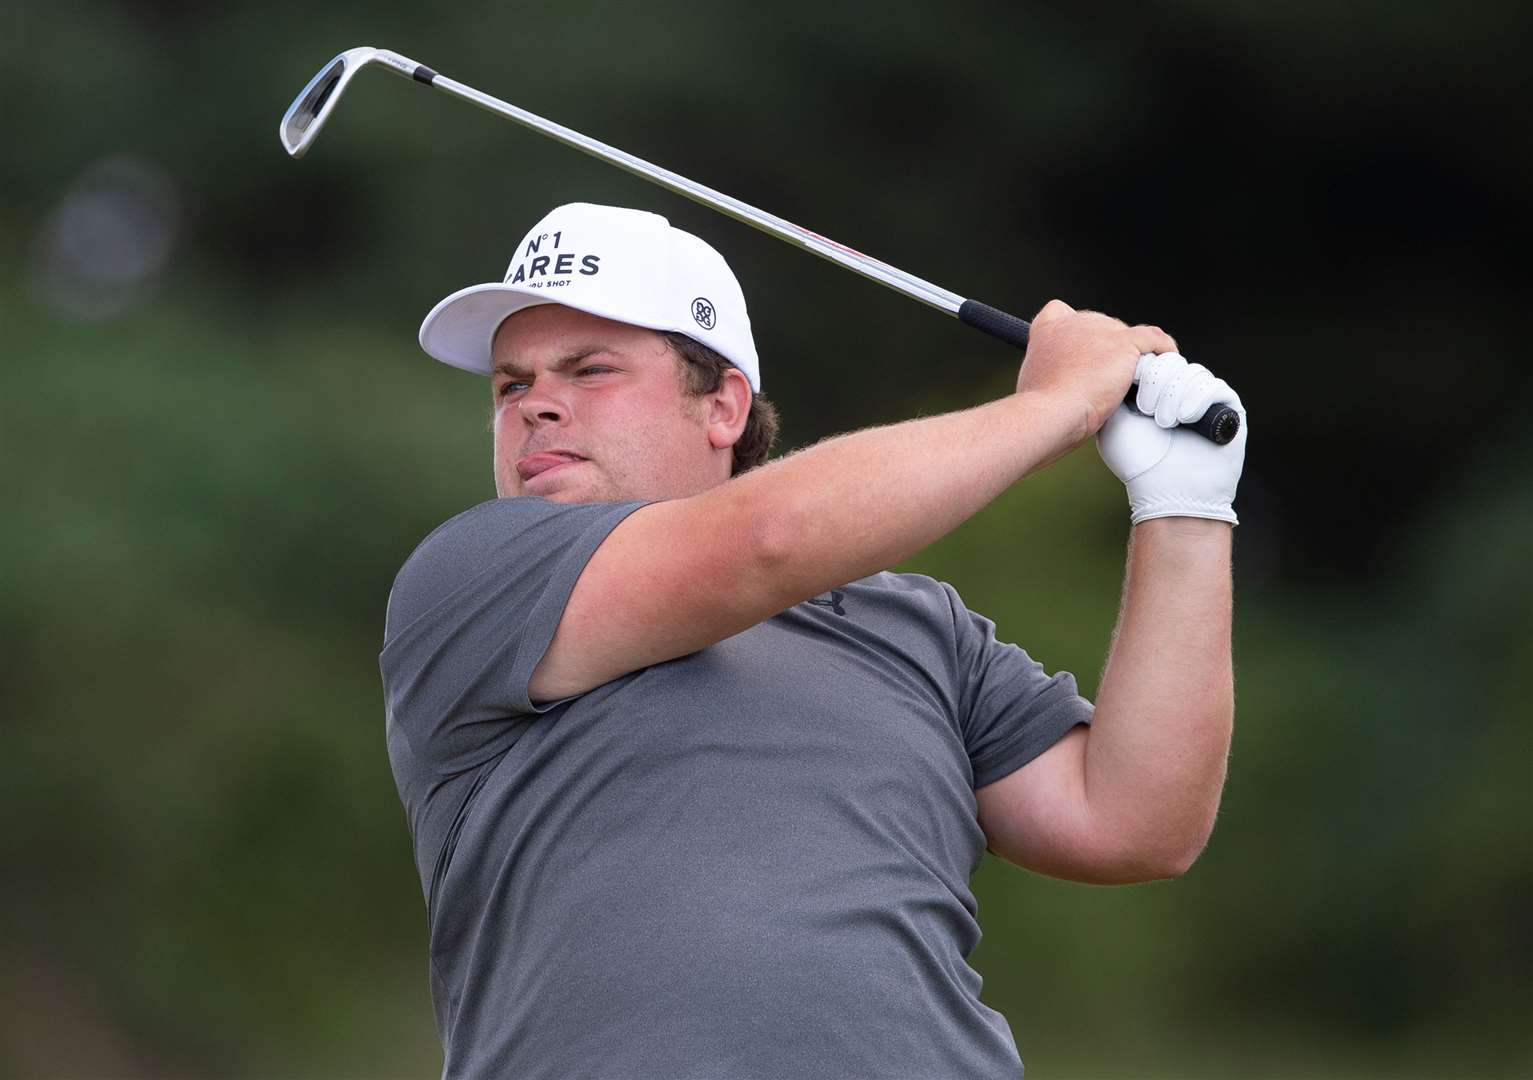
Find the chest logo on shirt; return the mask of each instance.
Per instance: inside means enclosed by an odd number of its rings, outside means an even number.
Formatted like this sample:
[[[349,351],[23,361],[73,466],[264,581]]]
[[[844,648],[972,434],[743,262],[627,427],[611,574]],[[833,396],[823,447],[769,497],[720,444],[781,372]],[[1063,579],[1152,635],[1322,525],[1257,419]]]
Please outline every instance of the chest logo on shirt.
[[[838,590],[833,590],[824,596],[810,599],[808,603],[818,606],[831,608],[836,615],[846,616],[846,612],[842,604],[844,593]]]

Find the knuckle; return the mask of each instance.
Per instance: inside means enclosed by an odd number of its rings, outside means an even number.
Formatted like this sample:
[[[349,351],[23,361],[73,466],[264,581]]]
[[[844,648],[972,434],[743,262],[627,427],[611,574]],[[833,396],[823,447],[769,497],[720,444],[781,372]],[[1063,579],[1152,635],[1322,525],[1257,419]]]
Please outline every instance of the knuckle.
[[[1057,319],[1073,313],[1073,309],[1060,298],[1052,298],[1040,309],[1034,321],[1045,321]]]

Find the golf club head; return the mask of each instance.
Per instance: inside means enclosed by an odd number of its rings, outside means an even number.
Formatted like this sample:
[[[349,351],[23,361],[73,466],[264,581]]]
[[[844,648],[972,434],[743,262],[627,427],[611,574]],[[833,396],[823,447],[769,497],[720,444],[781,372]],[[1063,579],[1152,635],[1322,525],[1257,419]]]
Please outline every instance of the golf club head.
[[[380,50],[370,47],[356,47],[340,53],[320,70],[297,96],[282,118],[278,133],[285,149],[293,159],[301,157],[317,137],[348,84],[361,69],[378,59]]]

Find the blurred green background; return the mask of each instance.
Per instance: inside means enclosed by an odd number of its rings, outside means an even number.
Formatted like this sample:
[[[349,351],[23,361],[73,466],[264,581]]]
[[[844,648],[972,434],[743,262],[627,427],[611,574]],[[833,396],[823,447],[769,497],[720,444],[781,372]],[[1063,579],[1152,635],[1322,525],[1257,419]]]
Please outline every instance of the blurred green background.
[[[1216,2],[1103,6],[822,4],[208,5],[58,1],[2,9],[9,77],[0,124],[0,452],[7,526],[0,537],[0,707],[10,739],[0,759],[0,1075],[19,1077],[410,1077],[441,1068],[426,981],[424,908],[384,750],[377,654],[388,584],[415,542],[443,519],[492,495],[485,383],[429,361],[414,343],[420,317],[453,288],[499,277],[516,238],[552,204],[591,199],[655,209],[724,250],[742,280],[788,445],[1005,394],[1016,374],[1009,350],[907,300],[499,119],[380,73],[364,74],[310,156],[295,164],[278,147],[277,119],[304,82],[341,48],[380,44],[958,291],[1027,315],[1052,296],[1164,327],[1243,394],[1253,427],[1236,532],[1237,731],[1224,809],[1208,853],[1178,882],[1109,890],[1051,882],[988,857],[978,877],[985,1000],[1009,1017],[1031,1077],[1533,1076],[1533,508],[1526,357],[1530,170],[1525,6]],[[1088,446],[1020,486],[910,566],[947,579],[1036,657],[1095,691],[1116,607],[1128,521],[1122,490]]]

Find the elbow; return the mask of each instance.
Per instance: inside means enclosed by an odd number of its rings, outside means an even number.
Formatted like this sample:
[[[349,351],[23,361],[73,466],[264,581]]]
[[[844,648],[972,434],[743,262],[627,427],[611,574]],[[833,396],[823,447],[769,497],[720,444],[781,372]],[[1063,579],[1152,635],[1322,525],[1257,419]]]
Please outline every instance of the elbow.
[[[700,507],[692,526],[708,534],[693,538],[717,554],[705,563],[713,583],[733,590],[735,595],[751,595],[764,604],[777,596],[784,576],[802,563],[803,539],[797,513],[791,501],[783,498],[775,486],[763,483],[765,471],[738,478],[694,497]]]
[[[1116,863],[1104,873],[1088,879],[1091,883],[1115,885],[1129,885],[1177,879],[1188,871],[1197,858],[1197,853],[1178,853],[1164,854],[1148,852],[1137,852]]]
[[[739,596],[749,596],[752,607],[762,613],[761,617],[776,613],[833,587],[840,582],[823,581],[826,560],[814,556],[810,525],[791,506],[769,505],[751,509],[745,517],[738,538],[744,549],[730,584]]]
[[[1212,830],[1212,820],[1189,834],[1170,838],[1174,841],[1161,846],[1154,861],[1155,877],[1151,880],[1168,880],[1181,877],[1189,871],[1207,847]]]
[[[1155,864],[1153,877],[1149,880],[1171,880],[1181,877],[1189,871],[1206,847],[1205,842],[1173,849],[1160,857]]]
[[[1150,838],[1142,838],[1122,855],[1117,869],[1116,883],[1131,884],[1180,878],[1189,871],[1206,848],[1211,830],[1201,829],[1190,835],[1165,834]]]
[[[747,525],[745,539],[751,562],[757,570],[774,573],[794,564],[796,531],[792,513],[773,508],[761,508],[751,512]]]
[[[812,529],[805,516],[792,503],[781,500],[765,500],[761,503],[745,507],[742,540],[746,549],[746,562],[757,581],[772,583],[791,592],[793,579],[815,564],[815,560],[806,558],[806,554],[811,548]]]

